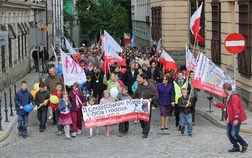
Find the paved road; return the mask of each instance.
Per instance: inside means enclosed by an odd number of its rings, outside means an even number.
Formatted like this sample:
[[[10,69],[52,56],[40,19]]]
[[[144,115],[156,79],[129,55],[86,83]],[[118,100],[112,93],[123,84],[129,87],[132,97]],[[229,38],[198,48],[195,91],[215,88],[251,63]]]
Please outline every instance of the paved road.
[[[242,154],[241,153],[229,154],[227,151],[231,146],[227,139],[224,129],[216,127],[200,116],[197,116],[197,124],[193,130],[193,137],[189,137],[186,135],[181,135],[174,126],[174,116],[170,120],[170,129],[164,132],[161,132],[159,124],[159,110],[155,109],[153,112],[151,131],[147,139],[141,139],[141,131],[140,124],[130,124],[130,131],[127,136],[119,137],[117,136],[118,132],[118,125],[111,126],[111,137],[105,137],[105,127],[100,127],[100,137],[88,138],[89,131],[86,128],[81,136],[71,140],[64,139],[64,136],[57,136],[56,126],[51,125],[52,121],[49,121],[49,126],[44,133],[40,133],[38,130],[38,123],[35,112],[31,114],[29,120],[29,128],[28,137],[25,139],[17,135],[17,129],[15,128],[8,139],[0,144],[0,157],[7,158],[16,158],[20,157],[35,158],[37,157],[42,158],[48,158],[52,157],[55,158],[66,157],[89,158],[93,157],[100,158],[117,158],[121,157],[130,158],[140,157],[138,158],[171,157],[192,157],[199,158],[234,157],[251,157],[252,151],[250,151],[250,146],[247,152]],[[249,144],[251,145],[252,136],[248,134],[242,134]]]

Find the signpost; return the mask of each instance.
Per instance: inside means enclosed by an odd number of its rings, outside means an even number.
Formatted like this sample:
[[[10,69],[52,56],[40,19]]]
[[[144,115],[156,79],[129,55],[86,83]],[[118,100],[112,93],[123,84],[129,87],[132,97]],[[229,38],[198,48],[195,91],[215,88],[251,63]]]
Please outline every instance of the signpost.
[[[226,38],[224,42],[224,45],[226,49],[229,53],[233,54],[234,58],[234,79],[236,82],[236,66],[237,68],[236,64],[237,54],[241,53],[244,49],[246,45],[246,43],[245,39],[241,34],[237,33],[233,33],[229,34]]]

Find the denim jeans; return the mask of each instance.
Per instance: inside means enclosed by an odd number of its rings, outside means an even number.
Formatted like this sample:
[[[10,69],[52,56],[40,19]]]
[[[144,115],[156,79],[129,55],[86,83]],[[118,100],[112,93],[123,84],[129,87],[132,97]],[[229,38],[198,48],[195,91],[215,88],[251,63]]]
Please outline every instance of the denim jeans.
[[[58,131],[63,131],[63,126],[60,124],[58,122],[60,114],[60,112],[58,108],[57,108],[55,112],[54,111],[55,115],[55,121],[57,124]]]
[[[227,123],[226,129],[227,135],[230,141],[233,145],[233,148],[238,149],[239,149],[239,147],[238,143],[242,146],[247,145],[247,144],[244,140],[239,134],[241,123],[239,123],[236,125],[229,123]]]
[[[41,111],[43,110],[38,110],[37,115],[37,117],[40,122],[40,129],[45,129],[46,127],[46,125],[45,125],[47,121],[47,110]]]
[[[180,128],[183,129],[185,128],[185,123],[187,123],[187,130],[188,134],[192,134],[192,114],[185,115],[184,113],[180,113]]]
[[[18,115],[18,128],[19,132],[24,133],[26,134],[28,125],[28,115]]]

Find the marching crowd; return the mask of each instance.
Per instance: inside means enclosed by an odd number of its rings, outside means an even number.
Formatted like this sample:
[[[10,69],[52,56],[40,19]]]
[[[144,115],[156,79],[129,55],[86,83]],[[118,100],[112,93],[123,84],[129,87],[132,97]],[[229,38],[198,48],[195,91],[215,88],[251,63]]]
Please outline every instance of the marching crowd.
[[[175,125],[180,131],[184,135],[186,125],[188,136],[192,136],[192,128],[195,124],[195,108],[198,97],[198,90],[191,87],[195,72],[191,71],[187,75],[185,66],[180,67],[179,71],[163,68],[159,61],[159,54],[156,50],[155,44],[153,47],[144,47],[140,49],[136,48],[123,48],[123,52],[117,53],[126,61],[126,65],[118,63],[112,63],[109,67],[108,72],[104,71],[103,62],[103,55],[100,47],[81,47],[77,55],[71,56],[85,71],[87,79],[85,83],[81,84],[75,83],[74,85],[65,87],[62,77],[62,70],[60,65],[56,68],[49,66],[48,71],[49,76],[45,79],[44,83],[39,83],[39,90],[34,99],[28,90],[26,81],[21,82],[21,90],[16,93],[15,101],[18,117],[18,127],[20,135],[26,136],[28,123],[28,113],[23,110],[24,104],[29,104],[41,106],[38,110],[37,117],[40,123],[39,127],[40,133],[46,129],[48,120],[47,114],[49,113],[49,119],[53,119],[53,124],[57,125],[58,131],[58,135],[65,133],[66,138],[76,137],[82,133],[83,120],[82,117],[82,107],[113,102],[120,100],[140,98],[147,99],[151,102],[151,109],[158,107],[160,110],[161,121],[160,130],[167,130],[170,116],[174,113],[176,121]],[[134,123],[141,123],[143,138],[147,138],[150,128],[150,122],[146,122],[141,120],[135,120]],[[119,123],[119,137],[126,135],[129,130],[129,122]],[[110,97],[110,89],[114,87],[120,92],[117,98]],[[54,104],[49,101],[50,95],[56,95],[59,99],[59,104]],[[110,137],[110,126],[107,124],[105,136]],[[88,137],[92,138],[94,129],[90,128],[90,133]],[[100,135],[97,127],[95,132],[96,136]],[[245,140],[242,146],[246,146]],[[151,111],[150,109],[150,121],[151,119]]]

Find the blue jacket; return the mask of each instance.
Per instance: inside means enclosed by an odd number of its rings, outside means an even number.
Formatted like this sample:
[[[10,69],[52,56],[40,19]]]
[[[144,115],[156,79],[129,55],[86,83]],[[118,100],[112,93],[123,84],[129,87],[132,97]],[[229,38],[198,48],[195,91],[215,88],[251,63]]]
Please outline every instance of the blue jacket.
[[[66,106],[65,101],[61,98],[59,101],[58,105],[58,109],[62,112],[66,112]],[[71,105],[70,100],[68,104],[69,110],[70,112],[70,108],[72,107],[72,103]]]
[[[16,93],[14,100],[17,113],[17,115],[26,115],[30,114],[26,112],[22,109],[18,109],[21,107],[19,106],[23,106],[27,104],[34,103],[33,97],[32,97],[31,93],[27,90],[22,90],[22,89]]]

